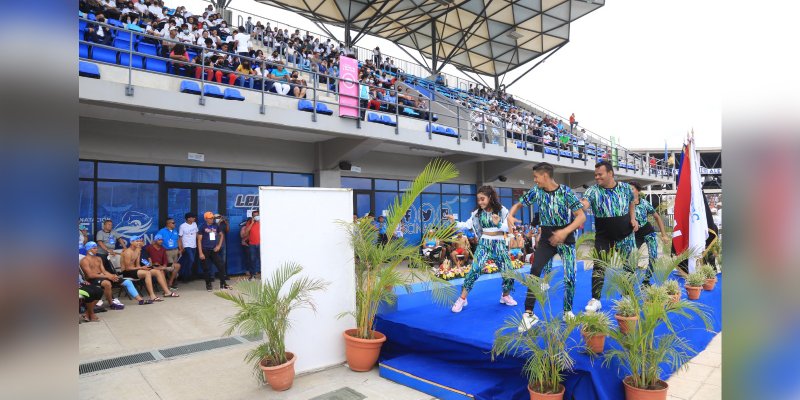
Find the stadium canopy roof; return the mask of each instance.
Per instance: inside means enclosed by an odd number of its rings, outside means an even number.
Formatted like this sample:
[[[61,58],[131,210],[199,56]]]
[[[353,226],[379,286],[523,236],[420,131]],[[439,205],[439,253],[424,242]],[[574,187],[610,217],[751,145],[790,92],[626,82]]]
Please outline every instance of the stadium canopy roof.
[[[448,62],[463,71],[494,77],[503,75],[569,42],[570,23],[603,6],[606,0],[379,0],[375,1],[357,0],[255,0],[296,12],[316,22],[345,27],[347,45],[353,45],[366,33],[418,51],[433,62],[433,69],[436,73]],[[356,33],[355,39],[350,40],[351,31]]]

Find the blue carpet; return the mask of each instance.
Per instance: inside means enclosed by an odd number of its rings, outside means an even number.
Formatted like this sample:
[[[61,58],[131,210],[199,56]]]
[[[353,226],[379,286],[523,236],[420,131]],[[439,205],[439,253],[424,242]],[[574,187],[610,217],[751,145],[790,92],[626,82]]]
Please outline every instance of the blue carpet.
[[[507,317],[523,311],[525,288],[517,283],[513,296],[520,305],[511,307],[498,303],[501,292],[499,275],[477,282],[469,296],[469,305],[456,315],[448,307],[435,306],[428,300],[423,304],[380,313],[376,320],[376,328],[388,337],[381,353],[381,375],[440,398],[462,398],[459,393],[464,393],[478,399],[527,399],[526,381],[520,370],[525,360],[514,358],[505,358],[491,361],[490,352],[495,330],[501,326]],[[572,352],[575,362],[575,371],[567,376],[565,399],[609,400],[624,399],[622,380],[627,373],[615,362],[606,367],[602,367],[602,358],[591,357],[577,349]],[[698,318],[673,317],[672,323],[697,352],[702,351],[716,334],[705,330]],[[722,277],[712,292],[703,291],[698,302],[707,305],[711,310],[712,325],[715,332],[721,331]],[[581,311],[590,298],[591,272],[580,269],[577,278],[574,312]],[[420,304],[419,298],[430,299],[430,293],[421,291],[402,295],[400,300],[406,304]],[[563,302],[563,290],[551,290],[551,306],[559,315]],[[603,298],[603,311],[609,313],[613,301]],[[664,365],[662,379],[667,379],[674,372]],[[561,282],[561,268],[557,268],[552,282]],[[618,345],[609,339],[605,342],[607,350]],[[580,342],[580,334],[576,331],[570,339]],[[401,298],[405,296],[418,297],[415,301]]]

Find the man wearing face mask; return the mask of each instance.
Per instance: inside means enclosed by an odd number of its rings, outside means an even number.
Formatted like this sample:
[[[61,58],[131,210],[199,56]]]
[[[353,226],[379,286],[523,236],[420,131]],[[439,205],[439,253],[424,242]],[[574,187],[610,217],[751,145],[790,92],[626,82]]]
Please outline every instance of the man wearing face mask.
[[[261,270],[260,255],[260,214],[258,210],[254,210],[252,213],[252,220],[247,223],[244,233],[248,239],[248,249],[250,261],[248,267],[250,268],[246,273],[248,279],[252,279],[255,275],[260,274]]]
[[[184,24],[181,25],[180,31],[177,36],[179,40],[183,43],[187,43],[191,45],[194,40],[194,37],[189,29],[188,25],[184,23]]]

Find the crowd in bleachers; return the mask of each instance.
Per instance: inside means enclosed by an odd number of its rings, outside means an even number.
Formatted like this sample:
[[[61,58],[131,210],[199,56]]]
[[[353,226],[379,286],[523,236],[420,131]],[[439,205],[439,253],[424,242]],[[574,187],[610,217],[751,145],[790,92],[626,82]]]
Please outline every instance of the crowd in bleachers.
[[[85,41],[81,46],[81,56],[115,64],[131,64],[136,67],[229,85],[268,91],[282,95],[306,98],[311,89],[338,94],[339,55],[355,56],[355,52],[337,41],[294,29],[253,22],[250,16],[242,26],[232,27],[211,4],[198,15],[181,6],[171,10],[160,0],[79,0],[81,38]],[[471,83],[468,89],[450,87],[442,74],[427,78],[407,74],[376,47],[371,57],[359,61],[359,96],[362,119],[396,125],[396,120],[382,120],[379,115],[365,115],[369,109],[436,122],[438,116],[431,111],[432,102],[440,102],[452,110],[459,107],[457,118],[462,137],[497,144],[510,143],[518,148],[580,159],[609,157],[608,150],[578,127],[573,115],[568,123],[521,105],[502,87],[496,90]],[[428,131],[458,136],[455,130],[429,126]],[[123,50],[118,52],[98,45],[86,50],[86,43],[95,43]],[[129,59],[127,48],[139,53]],[[623,167],[637,168],[623,162]]]

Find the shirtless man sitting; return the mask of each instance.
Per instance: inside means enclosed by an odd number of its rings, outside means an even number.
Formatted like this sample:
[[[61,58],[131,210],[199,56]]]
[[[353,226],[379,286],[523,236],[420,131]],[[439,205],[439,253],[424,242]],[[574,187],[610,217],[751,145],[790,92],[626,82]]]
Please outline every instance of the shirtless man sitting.
[[[129,281],[123,280],[118,276],[107,271],[104,267],[100,257],[96,255],[98,250],[96,242],[90,241],[84,247],[86,251],[86,255],[80,262],[80,267],[86,280],[92,285],[100,287],[103,291],[110,308],[114,310],[120,310],[124,309],[124,305],[116,299],[112,299],[112,284],[118,282],[127,289],[130,294],[142,305],[144,300],[138,294],[133,284]]]
[[[450,253],[451,259],[455,265],[459,267],[463,266],[465,262],[468,262],[469,256],[470,245],[469,241],[462,231],[458,231],[455,239],[453,242],[455,249]]]
[[[123,251],[121,255],[121,265],[123,277],[134,279],[141,279],[145,282],[145,286],[150,297],[145,303],[163,301],[163,299],[156,296],[153,290],[153,278],[155,277],[164,293],[165,297],[179,297],[177,293],[170,291],[163,271],[155,269],[149,266],[141,266],[141,249],[143,245],[143,239],[140,235],[130,238],[130,246]]]
[[[525,242],[521,232],[517,230],[510,239],[509,244],[509,255],[514,259],[524,260],[524,250]]]

